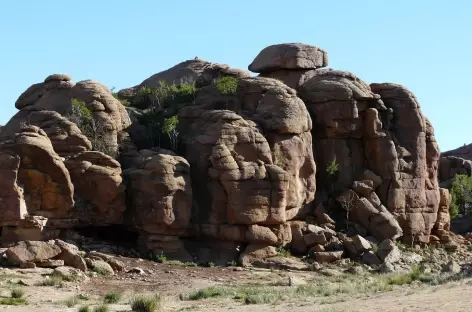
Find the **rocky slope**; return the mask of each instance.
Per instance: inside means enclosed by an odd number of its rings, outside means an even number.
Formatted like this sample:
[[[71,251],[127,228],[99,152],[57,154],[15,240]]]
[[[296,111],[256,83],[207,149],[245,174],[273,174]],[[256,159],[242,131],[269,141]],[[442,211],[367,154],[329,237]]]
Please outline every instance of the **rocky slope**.
[[[404,86],[388,83],[368,84],[349,72],[328,69],[328,52],[316,47],[297,43],[273,45],[264,49],[249,66],[249,70],[260,74],[255,77],[245,71],[199,60],[187,61],[150,77],[134,87],[120,91],[117,96],[130,105],[125,107],[106,86],[90,80],[74,83],[69,76],[55,74],[28,88],[15,102],[19,111],[2,129],[0,143],[1,242],[6,245],[23,240],[44,240],[66,236],[74,228],[115,226],[138,234],[137,243],[143,251],[169,255],[178,258],[219,261],[230,261],[238,258],[245,264],[277,253],[276,248],[284,246],[302,254],[308,252],[318,261],[333,261],[343,256],[360,257],[381,262],[386,255],[364,254],[369,251],[356,235],[367,236],[372,243],[389,247],[396,238],[409,243],[455,245],[457,238],[449,232],[448,192],[438,186],[439,151],[432,126],[422,112],[416,97]],[[171,86],[192,83],[195,90],[176,105],[155,101],[150,92],[164,81]],[[142,118],[152,116],[157,104],[164,117],[177,116],[179,122],[172,141],[148,140],[156,134],[151,125],[159,121]],[[87,119],[94,132],[85,132],[81,121],[73,116],[78,102]],[[220,88],[222,81],[228,81],[229,87]]]

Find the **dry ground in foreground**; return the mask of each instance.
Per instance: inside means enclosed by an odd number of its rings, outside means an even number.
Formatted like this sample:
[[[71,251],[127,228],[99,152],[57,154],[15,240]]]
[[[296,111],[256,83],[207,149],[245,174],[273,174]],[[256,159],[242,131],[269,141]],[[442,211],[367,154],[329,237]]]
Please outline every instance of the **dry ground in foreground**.
[[[5,269],[0,271],[1,297],[9,298],[11,289],[22,287],[29,304],[22,306],[0,305],[0,311],[25,312],[42,312],[77,311],[83,305],[95,306],[102,302],[104,295],[113,290],[124,294],[118,303],[109,305],[110,311],[131,311],[129,301],[137,294],[162,294],[162,311],[255,311],[262,312],[289,311],[293,312],[306,311],[334,312],[341,311],[380,311],[384,312],[403,311],[446,311],[451,312],[470,311],[472,304],[472,279],[463,279],[436,286],[427,285],[422,283],[402,284],[403,279],[396,281],[396,285],[385,284],[385,278],[369,275],[352,275],[326,276],[313,272],[293,272],[255,269],[186,267],[176,264],[162,264],[123,258],[128,268],[139,267],[143,269],[145,274],[120,273],[112,277],[95,277],[85,282],[67,282],[62,286],[39,286],[45,271],[40,269],[28,270],[13,270]],[[209,297],[201,300],[186,300],[190,294],[198,298]],[[82,299],[71,302],[76,295],[81,295]],[[75,303],[73,307],[68,307],[66,302]],[[205,290],[197,295],[196,290]],[[290,280],[294,286],[288,286]]]

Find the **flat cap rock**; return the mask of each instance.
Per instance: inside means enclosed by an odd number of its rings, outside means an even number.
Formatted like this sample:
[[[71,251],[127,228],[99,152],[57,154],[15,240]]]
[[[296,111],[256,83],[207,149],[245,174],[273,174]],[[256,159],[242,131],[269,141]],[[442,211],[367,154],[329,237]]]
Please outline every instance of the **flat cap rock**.
[[[271,45],[262,50],[248,67],[249,71],[260,73],[280,70],[283,69],[314,69],[328,66],[328,56],[327,52],[315,46],[299,43],[285,43],[283,44]]]

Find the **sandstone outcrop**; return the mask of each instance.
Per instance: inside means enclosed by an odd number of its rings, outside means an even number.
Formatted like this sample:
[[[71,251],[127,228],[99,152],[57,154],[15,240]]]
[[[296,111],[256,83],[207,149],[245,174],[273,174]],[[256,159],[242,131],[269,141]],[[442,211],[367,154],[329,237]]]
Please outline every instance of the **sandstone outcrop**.
[[[423,114],[415,96],[403,86],[389,83],[367,84],[350,72],[328,69],[328,53],[320,48],[299,43],[271,45],[262,50],[248,68],[260,75],[254,78],[248,72],[197,59],[184,62],[148,78],[136,86],[117,93],[129,106],[125,107],[106,86],[90,80],[73,83],[70,76],[55,74],[27,89],[15,102],[19,111],[0,131],[0,223],[3,227],[1,243],[9,246],[20,240],[45,240],[58,237],[71,228],[115,226],[137,235],[136,243],[145,253],[208,262],[214,254],[221,260],[239,260],[244,265],[278,254],[276,247],[288,246],[294,253],[303,254],[318,262],[333,262],[345,257],[361,260],[373,266],[395,262],[397,257],[393,242],[400,238],[407,242],[429,243],[432,236],[435,244],[451,243],[448,190],[439,188],[438,178],[448,180],[471,164],[448,156],[441,159],[431,123]],[[81,270],[99,267],[113,275],[113,269],[122,270],[121,264],[91,253],[84,261],[71,246],[58,242],[59,255],[31,262],[41,265],[57,265],[62,261]],[[188,88],[191,94],[180,102],[169,101],[155,105],[140,101],[143,91],[157,93],[163,82],[173,86],[169,92],[177,92],[180,85]],[[179,122],[164,131],[163,123],[175,117]],[[78,111],[85,115],[85,121],[75,116]],[[211,252],[200,245],[209,241]],[[374,251],[377,243],[383,250]]]
[[[72,82],[71,77],[66,75],[59,74],[55,74],[47,77],[44,82],[35,84],[26,90],[18,99],[15,104],[18,109],[23,110],[27,107],[29,110],[48,111],[53,111],[65,116],[71,115],[73,99],[83,102],[86,107],[90,112],[95,123],[96,127],[99,132],[101,142],[106,142],[111,152],[116,152],[118,148],[118,133],[130,125],[130,119],[123,105],[114,97],[109,89],[100,83],[90,80],[81,81],[76,83]]]

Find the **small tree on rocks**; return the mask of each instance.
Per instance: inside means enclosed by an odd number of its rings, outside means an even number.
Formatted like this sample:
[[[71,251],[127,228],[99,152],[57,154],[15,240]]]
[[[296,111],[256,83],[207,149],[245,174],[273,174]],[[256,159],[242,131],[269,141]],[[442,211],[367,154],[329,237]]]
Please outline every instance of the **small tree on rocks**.
[[[162,130],[168,136],[171,143],[172,149],[174,151],[176,151],[178,142],[179,133],[177,129],[177,126],[179,122],[178,118],[175,114],[174,116],[165,119],[164,122]]]

